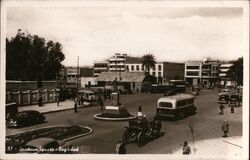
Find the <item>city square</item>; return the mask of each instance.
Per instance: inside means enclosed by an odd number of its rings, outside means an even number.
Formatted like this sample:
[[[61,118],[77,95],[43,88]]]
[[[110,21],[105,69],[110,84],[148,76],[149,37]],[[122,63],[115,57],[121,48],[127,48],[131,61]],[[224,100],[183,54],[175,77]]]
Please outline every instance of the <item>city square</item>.
[[[1,39],[3,43],[1,58],[1,103],[4,108],[1,116],[5,117],[2,124],[4,133],[3,142],[3,150],[0,158],[7,159],[24,159],[27,154],[30,158],[41,159],[52,158],[106,159],[110,158],[125,159],[136,158],[145,159],[233,159],[246,160],[248,152],[249,86],[248,40],[245,36],[249,31],[242,26],[249,23],[247,3],[237,1],[235,5],[225,2],[212,5],[204,3],[191,3],[187,6],[176,3],[162,2],[116,2],[91,3],[78,2],[74,4],[63,2],[29,2],[25,0],[21,3],[3,1],[3,35]]]

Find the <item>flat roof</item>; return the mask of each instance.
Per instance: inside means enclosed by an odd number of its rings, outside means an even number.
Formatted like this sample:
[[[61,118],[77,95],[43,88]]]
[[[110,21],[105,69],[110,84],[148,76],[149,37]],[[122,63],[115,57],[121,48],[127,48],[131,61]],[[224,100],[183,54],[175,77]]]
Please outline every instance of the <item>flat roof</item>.
[[[190,94],[178,94],[176,95],[164,97],[159,98],[158,101],[159,102],[160,101],[164,101],[162,102],[167,101],[171,101],[171,102],[179,100],[188,99],[194,98],[194,96]]]

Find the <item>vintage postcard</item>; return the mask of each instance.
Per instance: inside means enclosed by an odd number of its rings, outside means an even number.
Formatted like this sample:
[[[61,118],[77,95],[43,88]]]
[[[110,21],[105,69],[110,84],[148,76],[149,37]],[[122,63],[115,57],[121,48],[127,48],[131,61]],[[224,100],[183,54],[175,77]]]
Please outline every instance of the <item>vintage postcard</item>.
[[[137,159],[228,159],[247,160],[249,155],[249,1],[83,1],[53,0],[30,1],[3,0],[1,4],[1,102],[1,150],[0,159]]]

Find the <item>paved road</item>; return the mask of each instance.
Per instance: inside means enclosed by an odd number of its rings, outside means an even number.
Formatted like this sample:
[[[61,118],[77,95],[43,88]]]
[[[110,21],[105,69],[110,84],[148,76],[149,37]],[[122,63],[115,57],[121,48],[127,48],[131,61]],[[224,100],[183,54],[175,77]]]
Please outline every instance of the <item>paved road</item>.
[[[183,141],[192,141],[192,135],[190,131],[190,123],[193,127],[194,133],[194,142],[198,140],[211,139],[221,137],[222,133],[220,128],[223,120],[225,119],[229,120],[230,126],[230,136],[242,136],[242,108],[236,108],[234,114],[230,114],[230,109],[226,108],[224,116],[218,115],[218,107],[217,102],[218,90],[203,90],[197,98],[196,103],[198,109],[197,114],[178,121],[162,121],[162,130],[165,131],[165,135],[149,143],[142,147],[138,147],[136,143],[131,143],[126,146],[127,150],[127,153],[134,154],[140,153],[143,154],[170,154],[181,147]],[[94,130],[93,134],[70,141],[73,145],[80,146],[87,146],[83,147],[90,152],[99,153],[115,153],[115,145],[120,139],[125,126],[129,122],[116,122],[95,120],[93,117],[101,109],[97,106],[92,106],[90,107],[84,108],[78,113],[73,113],[73,110],[51,113],[46,114],[47,123],[37,125],[18,129],[7,129],[7,134],[14,133],[19,131],[37,128],[44,126],[67,124],[73,124],[89,126]],[[121,102],[126,106],[130,113],[136,113],[137,111],[138,104],[142,104],[143,108],[143,113],[147,115],[148,120],[151,120],[155,114],[155,107],[157,99],[163,95],[159,94],[135,94],[133,95],[122,95]],[[195,149],[195,142],[194,147]]]

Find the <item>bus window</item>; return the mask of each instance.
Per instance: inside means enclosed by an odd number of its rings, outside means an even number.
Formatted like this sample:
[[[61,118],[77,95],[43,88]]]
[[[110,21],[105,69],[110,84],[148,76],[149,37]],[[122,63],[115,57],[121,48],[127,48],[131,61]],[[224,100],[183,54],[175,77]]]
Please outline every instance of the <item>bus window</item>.
[[[159,108],[160,107],[172,108],[172,103],[166,102],[160,102],[159,104]]]

